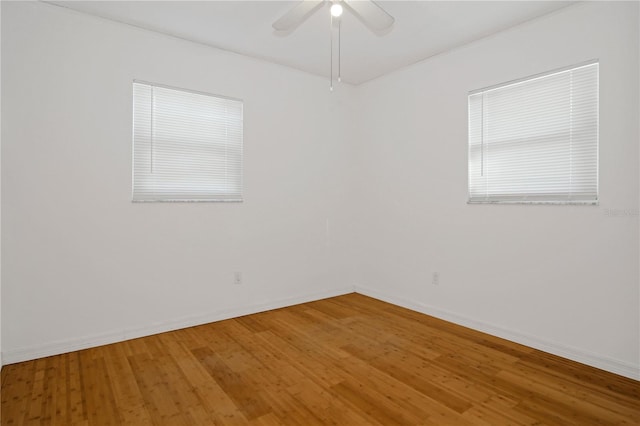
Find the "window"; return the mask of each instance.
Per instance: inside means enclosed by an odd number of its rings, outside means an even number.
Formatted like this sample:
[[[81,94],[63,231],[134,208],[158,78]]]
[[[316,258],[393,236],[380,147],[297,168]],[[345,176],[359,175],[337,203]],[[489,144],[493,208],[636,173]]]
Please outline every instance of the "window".
[[[242,201],[243,102],[238,100],[140,82],[133,82],[133,201]]]
[[[598,203],[598,62],[586,64],[469,93],[469,202],[564,203]]]

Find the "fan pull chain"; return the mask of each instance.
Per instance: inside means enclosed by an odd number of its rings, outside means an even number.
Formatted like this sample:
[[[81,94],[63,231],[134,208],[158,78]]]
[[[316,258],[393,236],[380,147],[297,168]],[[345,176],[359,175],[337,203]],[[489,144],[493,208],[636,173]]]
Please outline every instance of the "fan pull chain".
[[[330,91],[333,91],[333,17],[334,16],[330,15]]]
[[[338,74],[337,81],[341,83],[341,19],[339,19],[338,24]]]
[[[150,119],[151,123],[150,128],[150,173],[153,174],[154,156],[154,127],[155,105],[155,97],[154,86],[151,86],[151,110]]]

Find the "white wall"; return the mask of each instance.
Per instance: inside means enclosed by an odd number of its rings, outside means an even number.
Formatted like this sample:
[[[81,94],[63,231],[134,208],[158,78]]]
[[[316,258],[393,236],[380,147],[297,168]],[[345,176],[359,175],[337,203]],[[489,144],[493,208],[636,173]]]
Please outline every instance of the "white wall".
[[[355,281],[360,291],[630,376],[639,377],[639,258],[638,197],[638,4],[590,3],[571,7],[355,88],[343,86],[330,95],[324,79],[251,59],[42,4],[3,3],[2,57],[2,223],[3,347],[6,363],[347,291]],[[601,62],[601,206],[503,206],[466,204],[467,91],[595,58]],[[241,204],[131,204],[131,81],[135,78],[245,99],[245,202]],[[243,271],[245,284],[232,286],[233,271]],[[440,272],[440,286],[430,284],[433,271]]]
[[[1,149],[2,145],[1,140],[2,140],[1,136],[2,132],[1,119],[2,115],[1,110],[1,101],[0,104],[0,371],[3,365],[2,348],[2,327],[1,323],[2,315],[2,304],[1,300],[2,288],[1,272],[2,266],[1,257],[1,210],[2,212],[1,204],[1,185]],[[0,1],[0,46],[1,46],[2,20],[2,4]],[[0,100],[2,96],[1,85],[1,62],[2,64],[0,53]]]
[[[349,118],[351,86],[342,86],[331,95],[326,80],[294,70],[40,3],[4,3],[2,49],[3,122],[2,171],[3,315],[5,363],[278,306],[354,291],[344,250],[348,241],[342,211],[348,207],[352,132]],[[244,172],[244,203],[131,203],[132,82],[133,78],[244,99],[245,117]],[[232,285],[234,270],[243,272],[243,285]]]
[[[361,137],[360,142],[361,244],[369,249],[361,255],[360,291],[624,374],[639,377],[640,342],[638,246],[638,88],[638,3],[603,3],[580,4],[433,58],[359,87]],[[592,59],[600,59],[600,206],[498,205],[467,205],[467,92],[473,90]],[[432,272],[440,272],[440,285],[432,285]],[[618,216],[607,216],[612,209]]]

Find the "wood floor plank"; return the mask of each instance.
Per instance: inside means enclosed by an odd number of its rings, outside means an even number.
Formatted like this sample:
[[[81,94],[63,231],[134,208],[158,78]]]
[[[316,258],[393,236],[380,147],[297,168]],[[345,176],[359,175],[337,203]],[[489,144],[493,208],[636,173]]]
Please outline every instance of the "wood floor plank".
[[[443,388],[432,382],[427,381],[416,375],[414,371],[410,371],[402,367],[402,363],[395,362],[395,360],[385,357],[377,355],[372,355],[353,346],[349,346],[344,348],[354,356],[364,361],[369,365],[383,373],[413,388],[419,392],[437,401],[441,404],[459,413],[462,413],[471,407],[471,403],[464,399],[450,393]]]
[[[116,425],[226,425],[338,425],[342,426],[389,425],[581,425],[640,425],[640,382],[603,371],[358,294],[351,294],[71,353],[5,366],[1,371],[0,425],[58,425],[73,426]]]
[[[428,395],[421,392],[410,384],[391,376],[382,371],[372,367],[367,360],[363,360],[352,356],[344,366],[345,373],[350,373],[348,377],[351,382],[355,382],[376,393],[378,400],[392,403],[394,407],[411,416],[413,420],[406,424],[431,424],[435,418],[435,424],[466,424],[457,412]]]
[[[228,394],[220,387],[216,381],[211,379],[206,369],[186,346],[183,342],[179,341],[171,343],[168,341],[167,350],[171,355],[180,369],[185,379],[193,389],[201,402],[202,407],[208,414],[211,419],[211,424],[229,425],[234,424],[246,424],[247,420],[230,398]]]
[[[213,351],[209,348],[200,348],[192,351],[197,360],[203,365],[209,374],[229,396],[244,415],[249,420],[268,414],[272,411],[269,406],[258,392],[250,385],[252,378],[235,372]]]
[[[26,415],[26,420],[29,422],[40,422],[41,416],[41,406],[44,383],[44,368],[46,364],[46,358],[44,359],[39,359],[35,361],[35,371],[29,404],[29,409]]]
[[[411,424],[415,424],[403,413],[390,407],[388,402],[379,400],[372,392],[363,385],[353,381],[344,381],[331,387],[331,390],[339,397],[365,416],[370,424],[394,425]]]
[[[524,378],[531,378],[534,382],[539,383],[557,392],[562,392],[568,397],[575,398],[582,401],[588,402],[611,412],[620,414],[640,424],[640,407],[637,400],[634,402],[625,397],[613,399],[599,391],[586,391],[583,386],[570,380],[558,380],[556,376],[546,371],[520,364],[516,364],[510,372],[510,373],[519,375]]]
[[[16,365],[5,366],[2,370],[2,418],[9,418],[17,423],[26,424],[28,417],[29,406],[31,401],[30,396],[35,375],[36,361],[30,361]]]
[[[137,425],[144,426],[153,424],[151,417],[147,411],[145,406],[145,402],[137,383],[135,375],[127,358],[124,345],[111,345],[105,349],[105,356],[106,366],[109,377],[118,377],[120,380],[111,380],[115,402],[119,411],[121,423],[127,425]]]
[[[90,424],[117,425],[121,423],[119,419],[119,411],[116,406],[111,384],[108,378],[104,359],[98,355],[98,351],[94,350],[85,350],[79,352],[78,356],[79,362],[78,367],[82,393],[81,395],[86,409],[87,419]]]
[[[173,392],[172,388],[173,384],[168,382],[161,368],[161,361],[152,358],[147,354],[139,354],[128,357],[129,362],[142,396],[145,402],[145,407],[151,418],[153,424],[167,424],[184,425],[186,426],[190,424],[188,416],[181,409],[178,402],[172,399]]]
[[[271,331],[267,331],[256,334],[256,338],[260,339],[263,345],[269,347],[271,351],[282,354],[288,362],[304,373],[308,377],[320,383],[324,386],[329,387],[343,380],[344,378],[343,374],[330,367],[337,362],[335,359],[324,356],[316,351],[317,346],[313,343],[290,339],[285,340]]]
[[[73,425],[77,424],[81,424],[88,421],[85,400],[82,387],[80,369],[79,352],[75,352],[63,355],[65,357],[66,377],[67,400],[68,400],[67,406],[69,423]]]

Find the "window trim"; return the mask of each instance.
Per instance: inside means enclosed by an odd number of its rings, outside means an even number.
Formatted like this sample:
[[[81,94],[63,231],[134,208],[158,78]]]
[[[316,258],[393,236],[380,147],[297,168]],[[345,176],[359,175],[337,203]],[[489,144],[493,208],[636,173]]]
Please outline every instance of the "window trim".
[[[600,203],[600,59],[589,60],[520,78],[470,91],[467,94],[467,199],[466,203],[475,205],[486,204],[539,205],[565,205],[588,206],[598,206]],[[597,140],[596,147],[596,166],[595,170],[596,178],[596,196],[595,200],[530,200],[523,199],[513,200],[488,200],[472,199],[471,188],[470,162],[471,156],[471,146],[469,137],[471,125],[471,109],[469,98],[474,95],[484,93],[514,85],[546,77],[552,76],[556,74],[588,66],[598,64],[598,71],[596,81],[596,92],[597,96],[596,111],[596,136]]]
[[[145,85],[173,90],[195,94],[200,95],[211,97],[235,101],[239,102],[244,103],[243,99],[222,95],[209,93],[207,92],[190,89],[183,88],[164,84],[151,82],[137,79],[133,79],[132,83],[144,84]]]
[[[139,84],[199,95],[238,102],[241,103],[243,112],[242,129],[241,162],[240,177],[241,181],[240,186],[240,198],[194,199],[166,198],[146,199],[136,198],[135,191],[135,123],[134,119],[135,111],[135,99],[132,92],[131,129],[132,133],[131,154],[131,202],[134,203],[244,203],[244,100],[239,98],[216,94],[190,89],[138,79],[132,79],[132,85]]]

